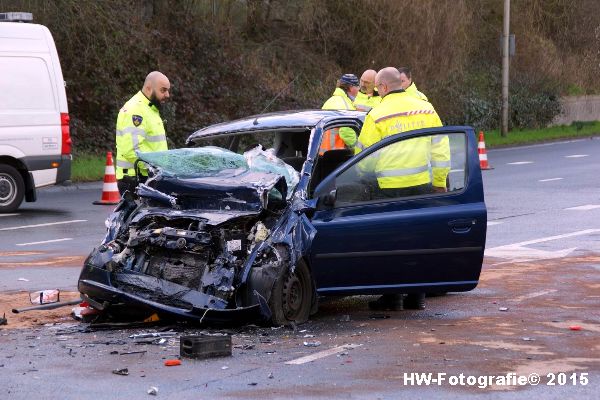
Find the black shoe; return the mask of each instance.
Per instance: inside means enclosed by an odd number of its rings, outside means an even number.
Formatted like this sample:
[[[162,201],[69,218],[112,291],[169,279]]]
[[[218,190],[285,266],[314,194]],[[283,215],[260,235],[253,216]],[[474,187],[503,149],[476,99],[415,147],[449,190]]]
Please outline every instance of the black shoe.
[[[403,305],[403,301],[404,295],[400,294],[386,294],[374,301],[370,301],[368,304],[371,310],[384,311],[400,311],[404,309]]]
[[[407,309],[411,309],[424,310],[425,308],[425,293],[410,293],[412,294],[408,294],[404,300],[404,307]]]

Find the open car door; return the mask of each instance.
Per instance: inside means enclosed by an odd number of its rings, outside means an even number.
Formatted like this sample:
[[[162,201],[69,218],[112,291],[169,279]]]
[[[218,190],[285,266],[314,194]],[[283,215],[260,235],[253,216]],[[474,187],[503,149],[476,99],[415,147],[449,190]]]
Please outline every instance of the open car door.
[[[317,231],[311,246],[311,267],[318,293],[335,295],[426,292],[467,291],[476,287],[482,266],[486,235],[487,217],[475,135],[470,127],[441,127],[408,132],[392,136],[366,149],[343,164],[321,182],[315,189],[313,198],[319,200],[312,222]],[[445,193],[406,194],[392,194],[379,188],[376,171],[372,168],[379,158],[394,152],[405,151],[416,141],[429,141],[436,143],[447,139],[449,149],[448,172]],[[429,170],[432,174],[432,163],[430,159]]]

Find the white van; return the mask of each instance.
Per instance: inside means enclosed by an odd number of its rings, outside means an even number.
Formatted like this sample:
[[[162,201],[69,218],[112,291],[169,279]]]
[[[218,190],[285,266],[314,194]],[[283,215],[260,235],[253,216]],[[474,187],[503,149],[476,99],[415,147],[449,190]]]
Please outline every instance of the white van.
[[[65,84],[56,48],[50,31],[44,26],[27,22],[32,20],[31,13],[16,13],[0,13],[0,212],[11,212],[18,208],[24,199],[29,202],[36,200],[36,188],[61,183],[70,179],[71,169],[71,141]]]

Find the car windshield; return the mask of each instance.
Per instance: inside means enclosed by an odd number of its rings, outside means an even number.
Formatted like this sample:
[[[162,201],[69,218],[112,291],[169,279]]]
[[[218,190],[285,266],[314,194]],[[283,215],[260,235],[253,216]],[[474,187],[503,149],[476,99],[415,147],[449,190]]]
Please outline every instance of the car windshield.
[[[184,178],[196,178],[216,176],[226,170],[238,170],[274,173],[285,177],[288,189],[288,199],[299,181],[299,174],[292,167],[276,157],[271,149],[264,151],[260,145],[247,151],[242,155],[222,148],[210,146],[197,148],[185,148],[149,153],[138,153],[139,159],[160,170],[163,175]]]

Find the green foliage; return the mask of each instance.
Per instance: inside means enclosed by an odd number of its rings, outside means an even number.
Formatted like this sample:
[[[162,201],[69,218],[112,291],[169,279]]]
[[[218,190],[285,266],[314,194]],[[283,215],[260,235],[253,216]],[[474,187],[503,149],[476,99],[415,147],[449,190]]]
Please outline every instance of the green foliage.
[[[572,84],[568,86],[566,91],[567,95],[572,96],[578,96],[585,95],[585,89],[584,89],[576,84]]]
[[[55,39],[67,87],[75,154],[100,153],[113,148],[116,116],[121,106],[141,88],[145,76],[152,70],[161,70],[171,79],[173,100],[162,111],[170,147],[181,147],[189,134],[209,124],[262,112],[277,97],[267,111],[320,107],[331,93],[338,76],[350,72],[360,75],[367,68],[379,69],[386,66],[410,66],[419,89],[426,93],[446,123],[471,124],[479,128],[497,127],[500,110],[500,60],[498,40],[502,27],[502,3],[490,0],[423,0],[408,2],[393,0],[116,0],[91,1],[70,0],[0,0],[0,11],[32,11],[35,22],[48,26]],[[561,93],[577,93],[583,87],[589,93],[600,92],[597,28],[600,24],[600,3],[595,0],[531,0],[512,2],[511,26],[517,36],[517,54],[511,61],[511,123],[513,128],[545,126],[559,110],[558,98]]]

